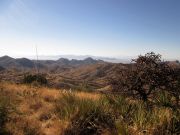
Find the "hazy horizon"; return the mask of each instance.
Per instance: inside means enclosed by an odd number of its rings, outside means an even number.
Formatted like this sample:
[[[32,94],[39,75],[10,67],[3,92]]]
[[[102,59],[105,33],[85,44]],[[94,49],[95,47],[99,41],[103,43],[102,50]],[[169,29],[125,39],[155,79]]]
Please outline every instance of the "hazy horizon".
[[[163,59],[175,60],[176,59],[180,60],[180,14],[180,1],[176,0],[168,1],[170,0],[153,0],[149,1],[141,0],[111,0],[62,0],[30,0],[0,0],[0,56],[7,55],[15,57],[16,56],[20,56],[25,57],[35,55],[36,51],[36,44],[38,48],[38,54],[46,56],[69,55],[88,55],[102,57],[118,58],[125,57],[132,57],[152,51],[161,54]]]
[[[110,57],[101,56],[87,55],[77,55],[68,54],[64,55],[38,55],[38,60],[55,60],[55,61],[61,58],[64,58],[70,60],[74,59],[77,60],[85,60],[87,58],[91,58],[97,60],[102,60],[107,62],[116,63],[131,63],[133,59],[138,58],[139,55],[143,55],[144,54],[140,54],[136,56],[126,56]],[[0,57],[8,56],[9,57],[17,59],[22,58],[26,58],[32,60],[37,60],[37,55],[17,56],[3,55],[1,56],[0,54]],[[163,56],[161,57],[162,61],[176,61],[176,60],[180,61],[180,59],[170,59],[164,58]]]

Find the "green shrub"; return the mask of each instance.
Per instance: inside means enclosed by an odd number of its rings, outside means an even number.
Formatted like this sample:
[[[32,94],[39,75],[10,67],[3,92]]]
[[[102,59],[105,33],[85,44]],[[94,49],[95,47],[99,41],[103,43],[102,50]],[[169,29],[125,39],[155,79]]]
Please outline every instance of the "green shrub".
[[[31,75],[30,73],[30,75],[26,75],[23,80],[23,84],[24,83],[28,84],[37,83],[41,85],[47,85],[48,82],[44,75],[40,74]]]

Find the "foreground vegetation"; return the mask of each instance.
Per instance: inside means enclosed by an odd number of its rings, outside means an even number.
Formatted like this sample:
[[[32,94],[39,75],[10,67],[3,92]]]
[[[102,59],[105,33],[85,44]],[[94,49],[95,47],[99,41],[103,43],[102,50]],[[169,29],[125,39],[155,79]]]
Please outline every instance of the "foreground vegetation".
[[[136,134],[179,134],[180,117],[178,108],[172,108],[173,100],[164,93],[159,93],[159,99],[152,102],[155,104],[147,104],[140,100],[136,100],[118,95],[80,92],[64,92],[59,90],[42,87],[37,88],[32,86],[11,84],[9,83],[1,82],[0,85],[0,100],[0,124],[1,134],[26,135],[40,135],[44,134],[51,135],[66,134],[64,135],[93,134],[117,135]]]

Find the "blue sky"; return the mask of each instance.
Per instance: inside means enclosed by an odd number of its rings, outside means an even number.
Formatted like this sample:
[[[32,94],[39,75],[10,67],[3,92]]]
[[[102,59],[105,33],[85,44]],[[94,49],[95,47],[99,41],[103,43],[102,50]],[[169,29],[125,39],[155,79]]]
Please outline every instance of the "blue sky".
[[[106,56],[111,57],[134,56],[152,51],[162,54],[164,58],[171,59],[180,59],[180,0],[0,0],[0,55],[21,56],[35,55],[35,46],[38,45],[38,51],[40,55],[62,55],[66,54],[83,55]]]

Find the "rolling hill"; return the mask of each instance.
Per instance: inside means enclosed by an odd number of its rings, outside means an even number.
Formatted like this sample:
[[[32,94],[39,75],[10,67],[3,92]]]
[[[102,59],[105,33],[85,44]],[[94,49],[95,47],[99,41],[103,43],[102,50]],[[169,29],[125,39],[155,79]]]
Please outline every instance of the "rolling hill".
[[[68,88],[79,89],[98,89],[104,87],[107,77],[111,76],[114,72],[116,67],[118,66],[124,67],[123,64],[116,64],[105,62],[101,60],[96,60],[89,57],[83,60],[78,60],[74,59],[70,60],[65,58],[61,58],[55,61],[56,60],[40,60],[36,61],[34,60],[30,60],[26,58],[17,58],[19,59],[12,58],[8,56],[2,56],[4,57],[0,57],[0,65],[3,69],[6,68],[6,72],[1,72],[0,76],[2,80],[10,81],[18,83],[22,81],[24,75],[27,74],[32,74],[36,72],[36,68],[38,67],[40,73],[44,74],[48,80],[49,84],[49,86],[59,88],[63,88],[70,89]]]

